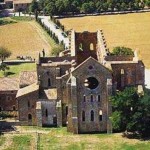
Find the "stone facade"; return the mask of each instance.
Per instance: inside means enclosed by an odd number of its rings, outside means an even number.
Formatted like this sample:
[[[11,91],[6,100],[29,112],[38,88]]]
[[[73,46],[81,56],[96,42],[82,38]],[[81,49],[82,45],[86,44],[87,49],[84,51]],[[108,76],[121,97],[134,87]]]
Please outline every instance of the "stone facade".
[[[16,99],[16,95],[19,88],[19,80],[16,78],[11,78],[3,77],[5,78],[0,78],[0,112],[6,112],[7,114],[9,113],[11,115],[16,116],[17,114],[18,108],[18,104]]]
[[[36,102],[38,101],[39,93],[39,87],[36,83],[34,84],[33,84],[18,90],[18,92],[16,96],[18,103],[19,117],[19,121],[20,121],[22,125],[37,125],[36,112]]]
[[[15,12],[22,11],[26,11],[29,7],[29,6],[32,2],[32,0],[13,0],[13,8]]]
[[[93,32],[93,33],[88,32],[78,33],[72,31],[70,38],[70,49],[62,53],[60,57],[39,57],[37,64],[37,70],[36,74],[29,75],[28,73],[24,73],[20,76],[22,81],[20,81],[20,88],[17,93],[18,108],[19,112],[19,120],[22,124],[26,125],[49,126],[67,126],[67,130],[74,133],[103,132],[112,133],[112,128],[111,121],[109,120],[112,110],[109,98],[117,90],[121,90],[128,86],[140,87],[144,86],[144,64],[138,60],[137,55],[133,57],[123,57],[121,58],[113,56],[111,57],[108,52],[102,31]],[[27,79],[31,77],[29,83]]]

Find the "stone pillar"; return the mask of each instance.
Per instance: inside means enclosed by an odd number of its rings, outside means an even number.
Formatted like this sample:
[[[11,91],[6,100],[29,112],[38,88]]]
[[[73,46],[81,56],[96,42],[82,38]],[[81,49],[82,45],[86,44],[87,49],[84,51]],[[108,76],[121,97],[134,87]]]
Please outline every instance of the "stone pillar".
[[[57,117],[57,127],[61,127],[62,125],[62,105],[61,100],[59,100],[56,105],[56,109]]]
[[[60,77],[60,68],[58,66],[56,69],[56,77]]]
[[[110,100],[109,102],[109,98],[112,94],[112,79],[107,79],[107,132],[108,134],[112,133],[112,124],[110,118],[110,117],[112,113],[112,106]]]
[[[37,126],[42,127],[42,106],[41,102],[37,102],[36,105],[36,110],[37,122]]]
[[[124,69],[121,69],[121,88],[124,88],[125,84],[125,82],[124,84],[125,80]]]
[[[71,94],[72,108],[72,121],[73,129],[73,133],[78,134],[78,119],[77,104],[77,91],[76,87],[77,89],[76,84],[76,79],[73,75],[71,78]]]

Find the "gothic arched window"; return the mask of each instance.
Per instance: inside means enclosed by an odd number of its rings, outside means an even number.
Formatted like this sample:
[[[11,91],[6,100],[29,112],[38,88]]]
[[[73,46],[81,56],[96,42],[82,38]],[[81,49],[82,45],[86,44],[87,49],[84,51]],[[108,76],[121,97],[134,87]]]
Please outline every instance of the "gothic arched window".
[[[94,121],[94,112],[95,111],[91,110],[91,121]]]
[[[85,111],[82,111],[82,121],[85,121]]]

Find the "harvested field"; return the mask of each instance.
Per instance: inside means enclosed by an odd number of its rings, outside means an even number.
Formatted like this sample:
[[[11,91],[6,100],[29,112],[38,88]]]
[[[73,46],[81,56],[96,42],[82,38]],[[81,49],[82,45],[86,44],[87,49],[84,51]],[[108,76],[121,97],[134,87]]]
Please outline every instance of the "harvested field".
[[[64,25],[67,30],[72,29],[73,29],[79,32],[86,31],[97,31],[98,29],[102,29],[107,42],[107,46],[111,51],[113,47],[118,46],[124,46],[129,47],[133,49],[137,49],[139,57],[143,60],[147,68],[150,68],[150,61],[149,57],[150,53],[150,25],[150,13],[134,13],[132,14],[113,15],[97,16],[90,16],[80,17],[68,18],[60,19],[60,22]]]
[[[34,21],[18,21],[17,23],[9,24],[1,26],[0,27],[0,46],[6,47],[8,49],[12,52],[12,56],[8,59],[16,59],[17,56],[30,56],[33,58],[37,58],[38,56],[39,51],[42,51],[43,47],[46,51],[46,52],[48,56],[51,49],[51,44],[50,46],[51,40],[48,36],[46,36],[42,28]]]

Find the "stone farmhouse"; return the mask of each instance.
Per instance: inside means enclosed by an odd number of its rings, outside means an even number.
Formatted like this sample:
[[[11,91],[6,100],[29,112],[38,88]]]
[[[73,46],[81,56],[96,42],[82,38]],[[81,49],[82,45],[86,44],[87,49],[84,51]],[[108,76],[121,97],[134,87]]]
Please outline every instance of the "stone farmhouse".
[[[5,6],[7,8],[13,8],[14,12],[22,11],[26,11],[31,3],[32,3],[32,0],[4,0]]]
[[[67,126],[67,130],[74,133],[101,132],[106,132],[111,133],[112,131],[111,121],[109,119],[112,111],[111,108],[111,104],[108,98],[117,90],[121,90],[128,86],[140,87],[144,86],[145,77],[144,73],[145,67],[142,61],[138,60],[136,52],[135,52],[134,56],[111,56],[106,48],[106,44],[102,30],[95,32],[88,32],[78,33],[72,30],[70,37],[70,45],[69,50],[61,52],[59,57],[46,57],[39,55],[39,59],[37,63],[37,68],[36,72],[22,72],[18,83],[19,89],[16,94],[16,100],[18,112],[18,117],[20,124],[24,125],[47,126]]]

